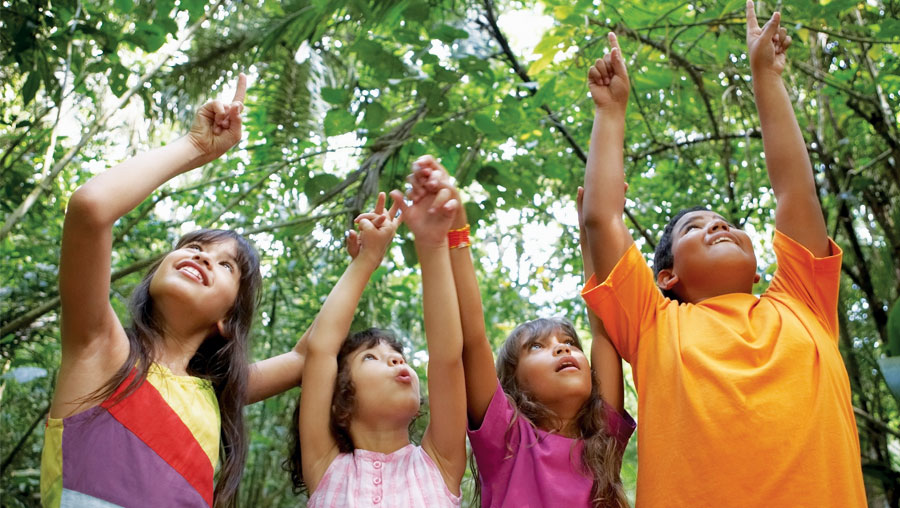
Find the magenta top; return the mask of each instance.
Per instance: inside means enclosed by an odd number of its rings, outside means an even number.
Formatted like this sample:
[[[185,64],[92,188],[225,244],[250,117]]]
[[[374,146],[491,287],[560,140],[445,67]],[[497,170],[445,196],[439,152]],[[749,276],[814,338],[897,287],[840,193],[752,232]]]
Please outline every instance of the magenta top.
[[[498,382],[498,386],[486,412],[481,427],[475,430],[469,429],[468,434],[479,472],[481,484],[482,508],[514,508],[559,506],[568,508],[589,507],[592,476],[583,469],[581,458],[583,441],[544,431],[534,427],[521,414],[510,429],[514,410]],[[621,454],[635,429],[635,422],[628,413],[621,414],[604,405],[609,429],[619,444]]]

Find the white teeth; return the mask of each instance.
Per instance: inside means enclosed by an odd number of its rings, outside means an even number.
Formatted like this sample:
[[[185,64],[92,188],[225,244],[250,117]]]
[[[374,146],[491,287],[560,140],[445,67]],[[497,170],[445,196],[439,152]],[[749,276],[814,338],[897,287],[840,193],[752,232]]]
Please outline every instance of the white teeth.
[[[188,266],[186,267],[182,267],[181,270],[193,276],[202,281],[204,279],[203,278],[200,272],[195,268]]]
[[[724,237],[722,237],[713,242],[713,245],[718,244],[724,242],[733,242],[730,238]]]

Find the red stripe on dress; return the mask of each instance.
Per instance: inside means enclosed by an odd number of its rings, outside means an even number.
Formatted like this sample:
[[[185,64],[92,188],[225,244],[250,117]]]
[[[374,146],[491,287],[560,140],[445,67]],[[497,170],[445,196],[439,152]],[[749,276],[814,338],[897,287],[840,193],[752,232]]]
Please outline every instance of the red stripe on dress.
[[[153,385],[146,380],[131,394],[117,403],[111,403],[129,384],[134,376],[134,372],[119,386],[114,395],[101,404],[118,421],[133,433],[175,470],[202,496],[208,506],[212,506],[214,469],[207,455],[190,430]]]

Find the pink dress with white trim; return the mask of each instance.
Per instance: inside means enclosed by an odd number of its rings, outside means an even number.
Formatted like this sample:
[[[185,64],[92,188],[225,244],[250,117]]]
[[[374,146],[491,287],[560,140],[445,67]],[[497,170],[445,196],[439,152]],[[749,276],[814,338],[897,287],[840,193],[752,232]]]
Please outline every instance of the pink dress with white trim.
[[[351,453],[339,454],[332,462],[309,500],[308,508],[415,507],[442,508],[454,508],[460,506],[460,497],[451,493],[444,481],[440,471],[434,462],[421,447],[410,444],[390,454],[386,454],[358,449]]]

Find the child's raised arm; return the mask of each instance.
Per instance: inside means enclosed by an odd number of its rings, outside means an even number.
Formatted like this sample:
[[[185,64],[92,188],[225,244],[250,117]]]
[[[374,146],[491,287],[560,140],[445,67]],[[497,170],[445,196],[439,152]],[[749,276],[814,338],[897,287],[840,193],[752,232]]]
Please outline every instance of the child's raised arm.
[[[349,331],[361,295],[371,275],[380,264],[400,222],[400,218],[396,218],[397,202],[386,215],[384,211],[385,194],[380,192],[374,213],[362,214],[358,220],[360,233],[351,232],[348,238],[348,247],[353,259],[327,298],[313,324],[305,341],[307,350],[303,375],[303,390],[300,402],[299,433],[302,450],[302,464],[303,478],[310,492],[314,492],[320,480],[339,451],[330,429],[332,397],[338,368],[337,355]]]
[[[610,53],[603,58],[596,61],[589,71],[589,86],[591,95],[596,107],[584,180],[584,217],[586,237],[598,282],[604,281],[621,257],[632,244],[633,240],[622,218],[625,204],[624,187],[624,142],[625,114],[629,92],[629,80],[623,57],[614,33],[609,33]]]
[[[817,196],[813,173],[805,143],[781,75],[786,63],[786,52],[792,41],[785,28],[780,28],[780,13],[776,11],[763,28],[759,27],[752,0],[748,0],[746,7],[747,17],[747,43],[753,81],[754,93],[759,114],[767,169],[776,201],[776,228],[804,246],[817,257],[824,257],[830,254],[826,225]]]
[[[408,207],[401,201],[400,205],[405,222],[415,236],[415,247],[422,271],[423,296],[425,331],[429,356],[428,377],[430,419],[421,445],[438,466],[448,488],[457,496],[466,465],[465,431],[466,427],[466,394],[462,359],[463,341],[462,330],[448,247],[448,230],[459,205],[449,189],[443,188],[436,193],[430,193]],[[400,191],[391,194],[396,200],[403,200]]]
[[[611,342],[601,321],[591,310],[587,309],[588,318],[592,336],[591,355],[591,364],[595,382],[598,386],[601,399],[609,406],[614,408],[617,412],[622,413],[624,409],[624,387],[621,357]],[[585,239],[585,229],[583,215],[583,203],[584,189],[579,186],[577,197],[577,207],[580,237],[579,237],[582,255],[585,281],[589,280],[594,272],[592,265],[590,250]]]
[[[450,248],[450,256],[463,334],[463,350],[462,354],[465,377],[467,411],[470,425],[473,429],[480,427],[498,385],[492,349],[486,335],[482,302],[470,249],[466,248]],[[458,230],[468,226],[466,214],[458,190],[451,182],[445,169],[432,156],[425,156],[416,161],[412,178],[413,189],[410,197],[415,201],[422,199],[427,192],[436,192],[441,188],[449,188],[453,196],[460,204],[450,229]]]
[[[69,201],[63,229],[59,277],[62,317],[61,326],[62,362],[55,400],[69,402],[90,393],[102,386],[127,358],[129,346],[124,330],[110,304],[109,297],[113,224],[151,194],[158,187],[175,176],[218,158],[241,139],[241,114],[246,88],[246,77],[241,73],[233,101],[227,104],[217,101],[208,102],[198,112],[190,133],[168,145],[136,156],[91,179],[74,192]]]

